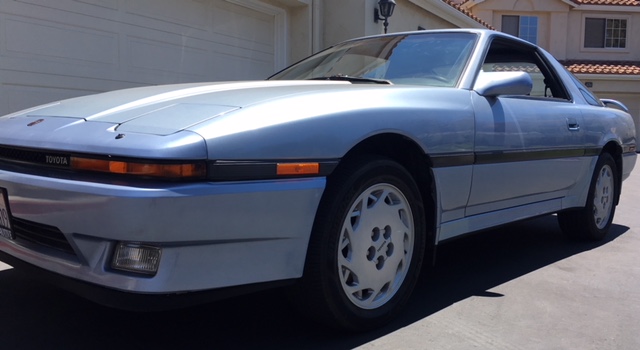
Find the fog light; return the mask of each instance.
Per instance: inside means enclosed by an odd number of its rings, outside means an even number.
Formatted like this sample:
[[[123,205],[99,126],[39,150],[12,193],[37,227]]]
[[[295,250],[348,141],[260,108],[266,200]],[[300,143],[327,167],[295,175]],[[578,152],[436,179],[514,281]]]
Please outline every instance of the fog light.
[[[133,272],[150,275],[155,275],[157,272],[160,260],[161,252],[161,248],[133,243],[128,243],[120,242],[116,247],[111,266],[114,270],[115,269]]]

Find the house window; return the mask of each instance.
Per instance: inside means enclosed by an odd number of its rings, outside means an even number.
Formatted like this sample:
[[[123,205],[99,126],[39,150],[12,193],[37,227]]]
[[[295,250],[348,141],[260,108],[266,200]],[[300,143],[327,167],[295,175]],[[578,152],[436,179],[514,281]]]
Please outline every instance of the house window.
[[[585,48],[626,48],[627,32],[627,19],[596,18],[587,18],[585,20],[585,31],[584,44]]]
[[[538,17],[532,16],[526,16],[504,15],[502,18],[502,31],[509,34],[519,37],[532,43],[537,44],[538,21]]]

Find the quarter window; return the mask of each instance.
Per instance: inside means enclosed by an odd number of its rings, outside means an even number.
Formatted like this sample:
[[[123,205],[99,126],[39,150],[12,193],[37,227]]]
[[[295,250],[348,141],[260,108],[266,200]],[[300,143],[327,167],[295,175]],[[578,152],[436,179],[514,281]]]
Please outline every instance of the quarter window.
[[[526,16],[504,15],[502,18],[502,31],[508,34],[510,34],[528,41],[532,43],[537,44],[538,23],[538,17],[532,16]]]
[[[626,48],[627,32],[628,25],[626,19],[600,18],[591,18],[587,17],[585,20],[584,44],[585,48]]]

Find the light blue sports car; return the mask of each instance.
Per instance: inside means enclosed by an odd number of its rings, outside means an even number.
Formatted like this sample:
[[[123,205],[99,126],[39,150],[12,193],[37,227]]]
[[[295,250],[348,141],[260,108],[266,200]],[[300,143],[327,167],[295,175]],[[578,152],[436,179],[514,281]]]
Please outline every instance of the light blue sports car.
[[[637,149],[634,121],[619,102],[598,99],[548,53],[528,42],[494,31],[461,29],[389,34],[352,40],[333,46],[262,81],[205,83],[147,87],[110,92],[52,103],[0,117],[0,259],[102,303],[122,307],[162,307],[288,284],[296,301],[308,314],[333,326],[354,330],[370,329],[388,322],[405,304],[417,280],[423,261],[441,242],[472,232],[545,214],[558,213],[559,226],[570,238],[602,240],[611,226],[623,183],[635,166]]]

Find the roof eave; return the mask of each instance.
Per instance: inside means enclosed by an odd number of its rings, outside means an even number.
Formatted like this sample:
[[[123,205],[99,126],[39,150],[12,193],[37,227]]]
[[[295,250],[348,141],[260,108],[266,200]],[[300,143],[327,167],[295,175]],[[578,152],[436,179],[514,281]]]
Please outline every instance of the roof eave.
[[[640,12],[640,6],[620,5],[584,5],[580,5],[574,6],[573,10],[585,11],[608,12]]]
[[[567,4],[573,8],[575,8],[579,6],[579,5],[574,2],[571,0],[562,0],[562,2]]]
[[[461,8],[468,9],[472,7],[485,1],[486,0],[468,0],[466,1],[459,6],[463,7]]]
[[[418,6],[451,23],[462,28],[474,28],[487,29],[488,27],[468,16],[459,10],[448,4],[443,1],[408,0],[412,3]]]

